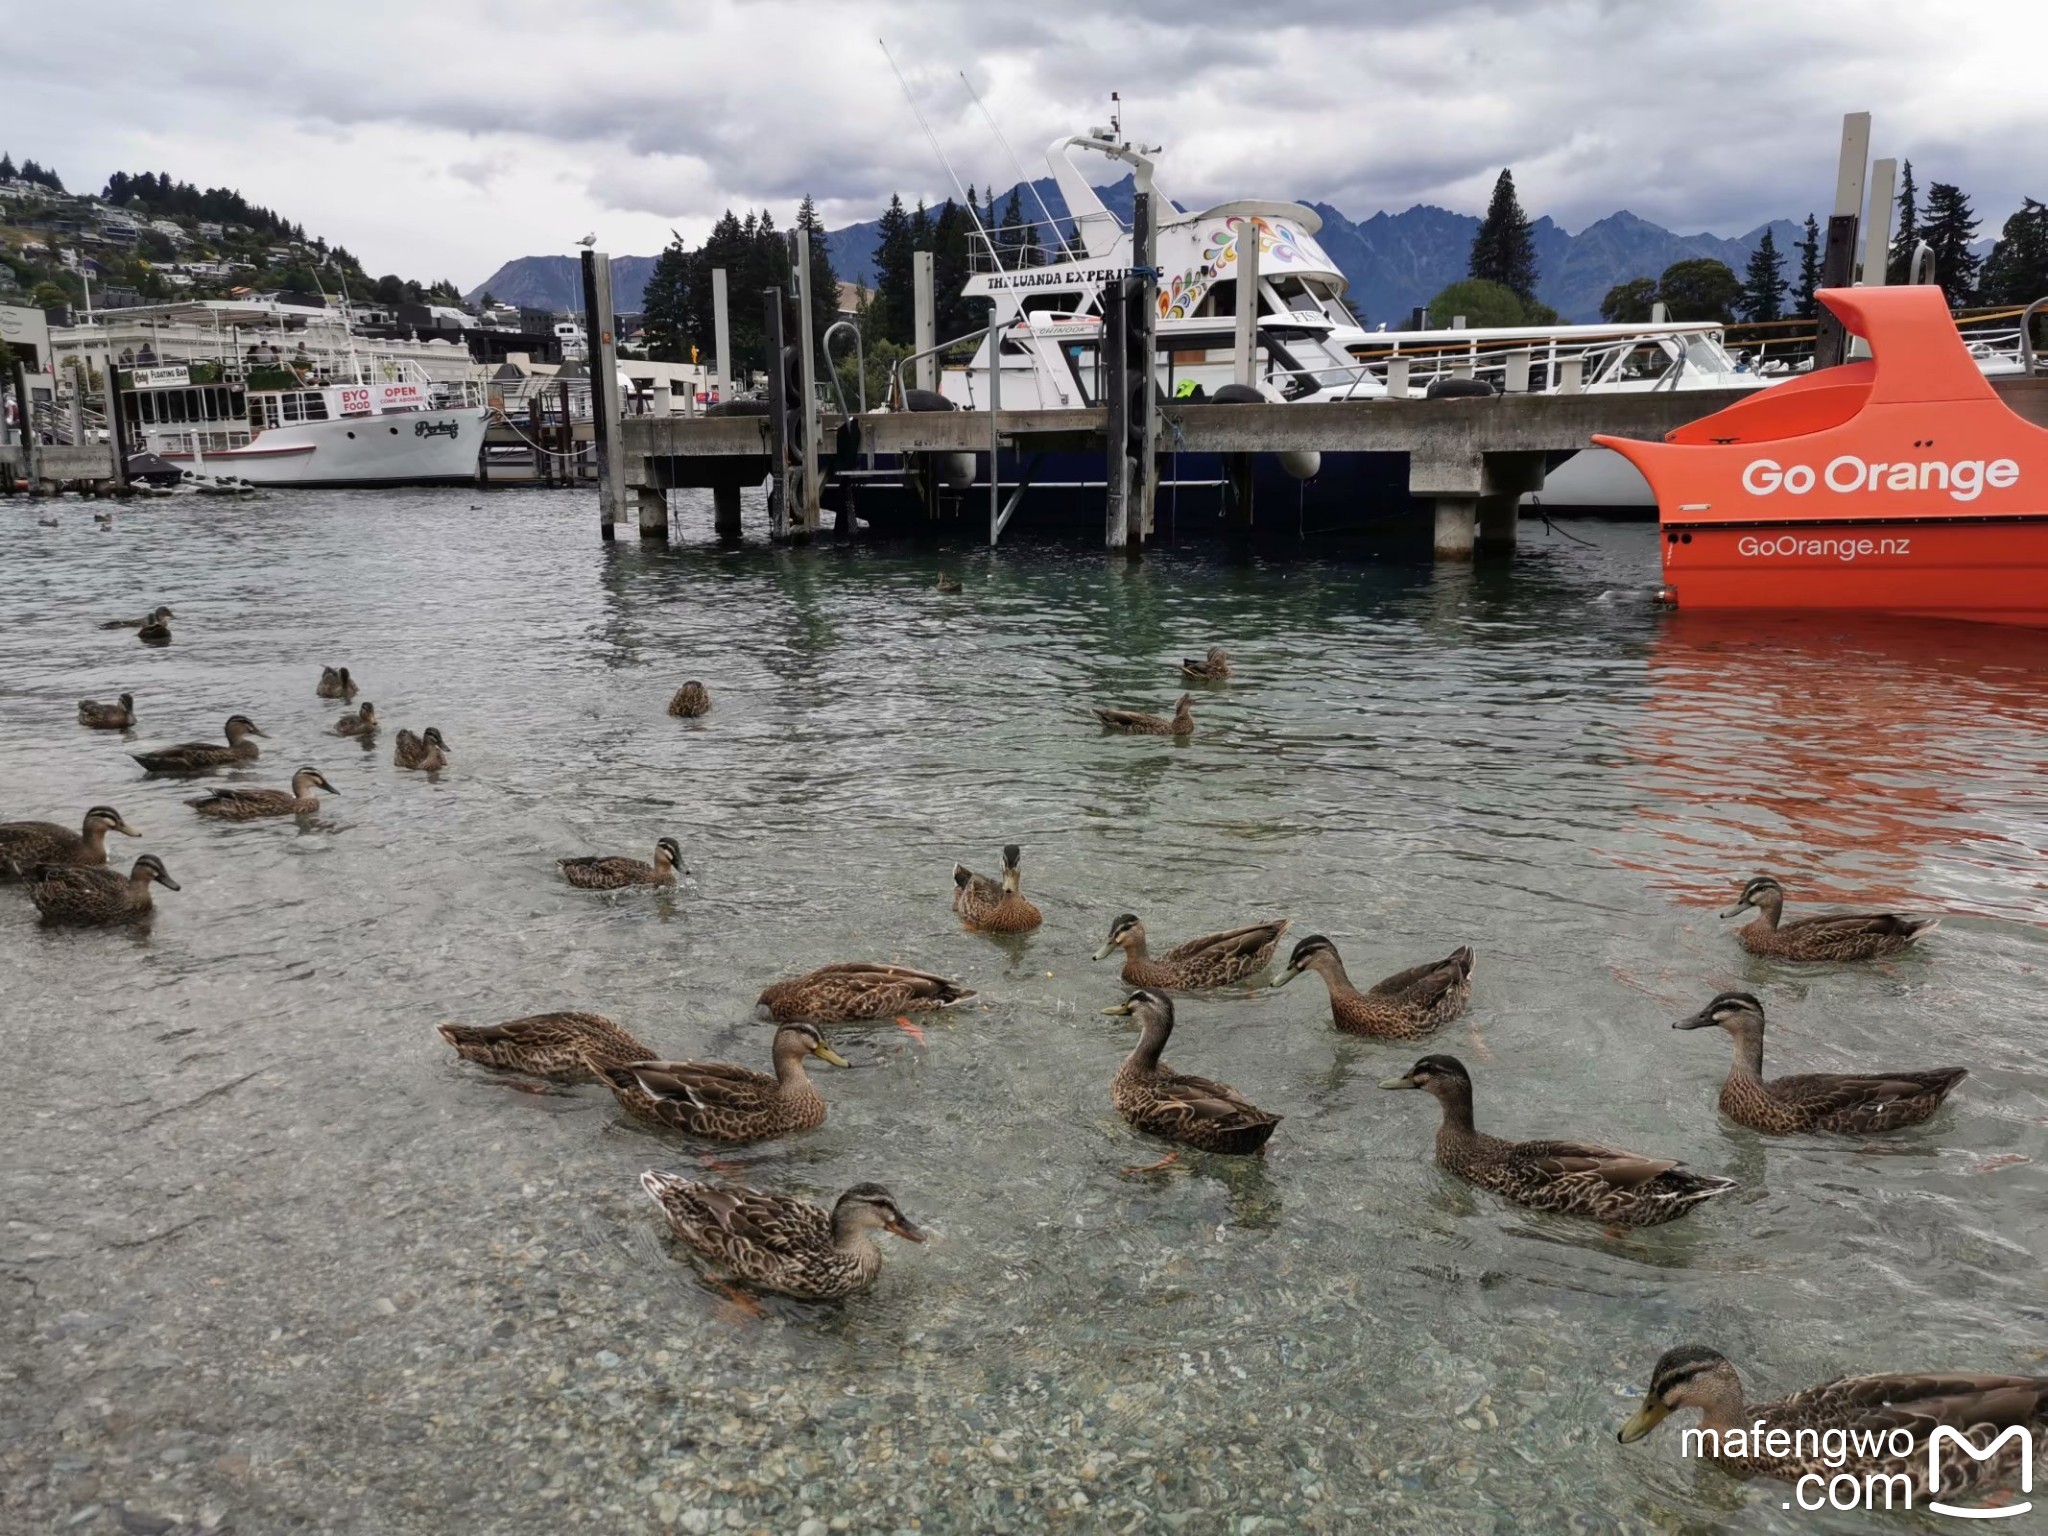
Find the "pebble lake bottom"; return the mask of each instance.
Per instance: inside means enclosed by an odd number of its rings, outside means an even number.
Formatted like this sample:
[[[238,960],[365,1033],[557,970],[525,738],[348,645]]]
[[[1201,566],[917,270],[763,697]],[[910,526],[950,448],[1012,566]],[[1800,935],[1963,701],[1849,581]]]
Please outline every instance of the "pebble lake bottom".
[[[76,818],[112,803],[179,880],[148,931],[43,931],[23,894],[1,889],[0,1528],[10,1532],[1022,1532],[1794,1532],[1873,1529],[1681,1460],[1674,1427],[1633,1448],[1613,1440],[1665,1348],[1698,1340],[1734,1359],[1759,1399],[1858,1369],[2042,1370],[2048,1245],[2047,883],[2048,636],[1892,621],[1709,620],[1654,610],[1655,530],[1579,522],[1575,544],[1529,527],[1511,569],[1105,557],[1097,550],[715,549],[708,501],[679,495],[676,547],[601,546],[590,493],[389,492],[123,507],[99,534],[84,503],[0,506],[0,816]],[[932,1241],[886,1244],[880,1283],[844,1305],[735,1308],[674,1247],[636,1180],[650,1166],[714,1177],[694,1144],[630,1124],[595,1086],[531,1096],[455,1060],[432,1026],[572,1007],[607,1013],[671,1056],[766,1066],[770,1032],[751,1007],[764,982],[826,960],[914,962],[979,989],[976,1004],[918,1021],[827,1028],[853,1069],[815,1068],[831,1117],[815,1133],[716,1154],[730,1176],[820,1198],[878,1179]],[[1423,1047],[1337,1035],[1319,983],[1183,998],[1169,1058],[1286,1115],[1263,1160],[1185,1156],[1181,1172],[1124,1177],[1165,1150],[1115,1117],[1107,1082],[1133,1042],[1113,964],[1087,958],[1124,910],[1165,942],[1277,914],[1333,939],[1360,984],[1470,942],[1478,960],[1469,1012]],[[1435,1169],[1432,1102],[1374,1088],[1431,1049],[1469,1063],[1481,1129],[1674,1155],[1742,1186],[1680,1223],[1627,1235],[1510,1206]],[[1669,1030],[1723,987],[1764,998],[1771,1072],[1965,1064],[1973,1074],[1931,1125],[1887,1137],[1763,1139],[1716,1116],[1727,1038]],[[1896,962],[1798,968],[1748,957],[1716,913],[1759,870],[1785,882],[1792,914],[1837,901],[1944,913],[1941,931]],[[224,779],[277,785],[311,762],[343,792],[306,823],[203,823],[125,749],[217,734],[237,710],[267,731],[261,762]],[[953,862],[992,873],[1013,840],[1045,927],[1007,943],[963,932],[949,910]],[[1237,676],[1197,693],[1192,742],[1102,735],[1089,704],[1171,709],[1178,657],[1226,645]],[[581,893],[556,875],[560,855],[651,850],[677,836],[691,876],[675,895]],[[386,724],[374,751],[337,737],[315,679],[346,663]],[[452,763],[436,783],[392,767],[393,732],[441,726]],[[74,724],[77,698],[136,695],[134,740]],[[178,613],[165,650],[96,626],[162,601]],[[667,719],[664,702],[690,676],[715,698],[704,720]]]

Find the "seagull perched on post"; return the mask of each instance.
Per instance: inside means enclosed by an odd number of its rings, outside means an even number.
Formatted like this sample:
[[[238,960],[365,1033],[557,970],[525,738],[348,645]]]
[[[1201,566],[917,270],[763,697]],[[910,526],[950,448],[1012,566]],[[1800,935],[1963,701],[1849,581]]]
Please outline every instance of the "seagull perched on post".
[[[583,237],[576,242],[579,246],[586,248],[593,248],[596,242],[596,236],[593,232]]]

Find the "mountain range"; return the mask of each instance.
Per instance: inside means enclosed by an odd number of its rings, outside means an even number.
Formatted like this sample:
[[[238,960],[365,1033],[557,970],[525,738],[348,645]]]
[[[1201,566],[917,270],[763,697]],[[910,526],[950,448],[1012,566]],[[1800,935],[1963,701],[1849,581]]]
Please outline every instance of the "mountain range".
[[[1723,261],[1739,274],[1767,229],[1786,260],[1787,279],[1797,274],[1794,244],[1803,236],[1801,224],[1778,219],[1731,240],[1708,233],[1679,234],[1622,209],[1572,234],[1546,216],[1531,222],[1539,275],[1536,296],[1570,322],[1598,321],[1600,301],[1611,287],[1638,276],[1655,277],[1676,261],[1704,257]],[[1364,324],[1396,326],[1448,284],[1464,277],[1479,217],[1420,203],[1400,213],[1378,212],[1358,222],[1327,203],[1310,201],[1323,226],[1316,238],[1349,282],[1349,301]],[[468,296],[489,292],[499,300],[553,310],[580,310],[582,302],[578,260],[568,256],[528,256],[507,262]],[[865,221],[827,232],[826,243],[840,280],[871,285],[878,221]],[[654,258],[626,256],[612,258],[615,303],[622,312],[637,310]],[[1056,220],[1065,220],[1068,211],[1053,180],[1047,177],[1019,190],[1029,217],[1036,214],[1033,188]],[[1134,188],[1128,177],[1098,190],[1106,206],[1127,219]],[[1009,190],[995,195],[998,210],[1007,204]]]

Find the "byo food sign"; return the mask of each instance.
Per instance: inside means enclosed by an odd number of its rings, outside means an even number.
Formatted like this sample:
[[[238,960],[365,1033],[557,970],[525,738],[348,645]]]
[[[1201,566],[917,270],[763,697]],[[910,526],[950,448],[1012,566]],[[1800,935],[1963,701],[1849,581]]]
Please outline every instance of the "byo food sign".
[[[429,404],[425,387],[417,383],[402,382],[367,385],[346,385],[339,388],[340,414],[346,416],[425,408]]]

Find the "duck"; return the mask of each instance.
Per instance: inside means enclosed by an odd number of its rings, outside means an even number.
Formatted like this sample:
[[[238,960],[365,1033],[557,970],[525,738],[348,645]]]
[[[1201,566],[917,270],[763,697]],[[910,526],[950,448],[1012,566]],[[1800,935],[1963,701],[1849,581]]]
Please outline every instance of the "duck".
[[[161,619],[154,619],[137,629],[136,636],[141,643],[154,646],[164,646],[172,642],[172,632],[168,623]]]
[[[316,696],[325,699],[338,699],[352,702],[360,687],[352,680],[348,667],[339,668],[323,667],[321,676],[316,685]]]
[[[437,727],[429,726],[422,734],[416,734],[407,729],[400,729],[395,740],[394,764],[401,768],[421,770],[431,773],[446,767],[448,756],[446,745]]]
[[[1914,918],[1892,913],[1855,913],[1822,915],[1781,923],[1784,892],[1778,881],[1766,875],[1748,881],[1735,904],[1720,915],[1725,919],[1754,908],[1762,918],[1739,929],[1739,938],[1744,948],[1755,954],[1795,961],[1850,961],[1895,956],[1940,926],[1940,918]]]
[[[106,865],[105,839],[110,831],[132,837],[140,835],[113,806],[95,805],[86,812],[78,833],[56,823],[41,821],[17,821],[0,824],[0,877],[19,876],[39,866],[96,867]]]
[[[1224,986],[1258,974],[1266,968],[1291,919],[1273,920],[1189,939],[1156,959],[1148,954],[1145,927],[1135,915],[1126,912],[1114,920],[1107,939],[1092,957],[1099,962],[1121,947],[1125,954],[1120,978],[1131,986],[1191,990]]]
[[[130,755],[148,772],[154,774],[177,774],[202,772],[225,765],[250,763],[259,760],[260,751],[254,739],[266,736],[247,716],[238,714],[227,718],[224,729],[227,745],[199,742],[190,742]]]
[[[1021,893],[1021,845],[1012,844],[1004,846],[1002,875],[997,878],[981,876],[956,863],[953,874],[955,889],[952,907],[970,930],[994,933],[1019,933],[1037,929],[1043,922],[1041,911]]]
[[[756,1002],[776,1021],[840,1022],[873,1019],[952,1007],[978,994],[946,978],[904,966],[866,962],[844,962],[824,965],[801,976],[773,982],[761,992]]]
[[[1104,1015],[1136,1017],[1142,1026],[1140,1039],[1111,1080],[1111,1102],[1126,1122],[1143,1132],[1208,1152],[1238,1155],[1259,1154],[1284,1117],[1260,1110],[1229,1085],[1172,1071],[1160,1058],[1176,1022],[1171,998],[1155,988],[1139,987],[1123,1003],[1103,1010]],[[1161,1162],[1132,1172],[1155,1171],[1176,1161],[1178,1153],[1170,1153]]]
[[[1702,1203],[1735,1189],[1733,1180],[1690,1172],[1673,1160],[1651,1158],[1590,1143],[1558,1141],[1507,1142],[1478,1132],[1473,1122],[1471,1077],[1456,1057],[1429,1054],[1416,1062],[1407,1074],[1380,1082],[1381,1089],[1426,1091],[1438,1099],[1444,1114],[1436,1137],[1436,1160],[1445,1171],[1530,1208],[1592,1217],[1614,1226],[1647,1227],[1677,1219]]]
[[[101,630],[140,629],[152,624],[162,624],[176,616],[168,605],[159,605],[146,615],[136,618],[126,618],[103,622],[100,626]]]
[[[1211,682],[1225,680],[1232,675],[1226,651],[1221,647],[1211,646],[1203,658],[1184,658],[1180,664],[1180,673],[1184,678],[1195,681]]]
[[[1458,1017],[1469,999],[1474,959],[1472,948],[1463,945],[1442,960],[1419,965],[1385,978],[1366,992],[1358,991],[1349,981],[1337,949],[1327,936],[1313,935],[1300,940],[1273,986],[1280,987],[1310,970],[1321,976],[1327,986],[1333,1022],[1344,1033],[1392,1039],[1415,1039],[1427,1036]]]
[[[120,730],[133,727],[135,716],[132,694],[123,692],[114,703],[105,703],[89,699],[80,700],[78,706],[78,723],[91,728]]]
[[[592,1012],[563,1011],[531,1015],[491,1025],[438,1024],[437,1032],[462,1058],[484,1066],[542,1077],[590,1081],[605,1066],[656,1059],[660,1055],[610,1019]]]
[[[2048,1376],[1946,1372],[1871,1374],[1837,1378],[1773,1401],[1749,1404],[1740,1375],[1724,1354],[1694,1343],[1668,1350],[1655,1363],[1644,1403],[1616,1432],[1621,1444],[1640,1442],[1673,1413],[1698,1408],[1701,1451],[1720,1469],[1738,1477],[1762,1476],[1796,1483],[1809,1475],[1824,1483],[1846,1474],[1860,1487],[1873,1477],[1906,1480],[1899,1496],[1908,1508],[1983,1496],[2017,1487],[2023,1469],[2048,1452]],[[1973,1441],[1969,1450],[1950,1437],[1935,1457],[1928,1453],[1939,1426]],[[1909,1449],[1897,1455],[1894,1439],[1903,1428]],[[1996,1448],[1981,1460],[1972,1451],[1987,1441]],[[2006,1438],[2014,1426],[2024,1433]]]
[[[957,594],[963,592],[963,585],[957,578],[946,572],[941,571],[937,576],[936,591],[941,594]]]
[[[1184,693],[1176,702],[1174,713],[1170,719],[1138,711],[1112,708],[1096,708],[1092,711],[1105,728],[1127,734],[1166,735],[1186,738],[1193,734],[1192,695]]]
[[[849,1065],[810,1024],[791,1023],[778,1028],[772,1046],[773,1076],[735,1065],[646,1059],[608,1066],[592,1061],[591,1068],[627,1112],[709,1140],[734,1144],[757,1141],[815,1128],[826,1120],[827,1104],[805,1072],[805,1059],[810,1056],[842,1068]]]
[[[679,718],[697,718],[707,714],[711,706],[711,700],[707,689],[701,681],[690,680],[683,683],[668,703],[666,712],[669,716]]]
[[[293,776],[289,790],[262,788],[225,788],[185,801],[201,815],[220,820],[242,821],[273,817],[310,815],[318,811],[321,802],[312,792],[316,787],[336,796],[341,793],[315,767],[303,766]]]
[[[153,911],[151,882],[175,891],[181,888],[168,874],[159,856],[145,853],[137,859],[128,876],[104,867],[81,867],[44,864],[33,873],[29,893],[45,923],[104,924],[147,918]]]
[[[585,889],[609,890],[641,885],[674,885],[683,860],[678,839],[665,836],[657,840],[652,863],[621,855],[566,858],[556,862],[570,885]]]
[[[830,1213],[803,1199],[747,1187],[713,1185],[650,1169],[641,1176],[642,1189],[659,1205],[672,1231],[686,1245],[738,1278],[759,1288],[806,1300],[837,1300],[870,1288],[880,1272],[881,1256],[874,1234],[883,1230],[913,1243],[925,1243],[926,1235],[902,1213],[890,1191],[878,1183],[859,1183],[842,1192]]]
[[[336,719],[335,734],[348,737],[367,738],[376,735],[380,725],[372,702],[364,701],[354,713],[346,713]]]
[[[1734,1038],[1734,1059],[1719,1095],[1720,1113],[1746,1127],[1775,1135],[1813,1132],[1872,1133],[1920,1124],[1930,1119],[1968,1073],[1963,1067],[1854,1074],[1804,1074],[1765,1080],[1762,1074],[1765,1015],[1759,999],[1746,992],[1722,992],[1695,1014],[1672,1025],[1679,1030],[1719,1027]]]

